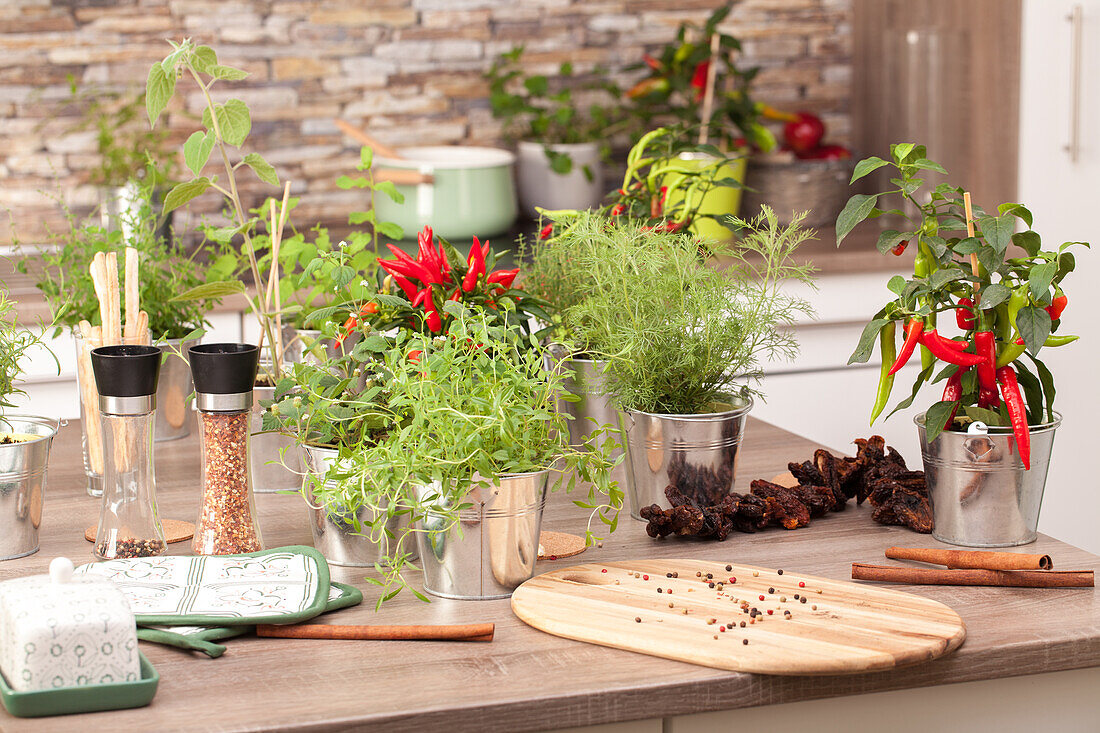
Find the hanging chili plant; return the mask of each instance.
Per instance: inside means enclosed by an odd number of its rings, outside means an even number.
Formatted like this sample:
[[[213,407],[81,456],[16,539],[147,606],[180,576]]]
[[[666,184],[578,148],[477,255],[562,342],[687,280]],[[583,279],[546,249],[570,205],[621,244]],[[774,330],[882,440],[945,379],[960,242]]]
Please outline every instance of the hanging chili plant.
[[[1053,404],[1056,392],[1052,373],[1039,358],[1041,349],[1065,346],[1079,337],[1059,332],[1068,302],[1061,283],[1076,266],[1070,247],[1084,242],[1066,242],[1054,250],[1043,250],[1030,210],[1017,203],[1002,203],[993,214],[970,204],[968,193],[946,182],[933,187],[921,177],[928,172],[947,174],[939,164],[927,159],[925,147],[905,142],[891,146],[891,161],[871,156],[854,167],[852,183],[884,166],[897,169],[898,177],[889,179],[895,188],[878,194],[853,194],[835,224],[838,246],[852,229],[866,219],[889,215],[903,222],[903,230],[882,230],[877,245],[880,252],[901,255],[908,245],[917,248],[913,278],[894,276],[886,286],[895,295],[866,326],[849,363],[867,363],[878,339],[883,363],[871,420],[872,425],[887,406],[895,375],[919,348],[921,365],[910,395],[898,403],[890,414],[910,406],[924,383],[946,382],[941,399],[927,410],[925,421],[929,444],[944,430],[964,429],[968,422],[981,421],[994,426],[1011,426],[1025,468],[1030,468],[1030,427],[1055,420]],[[948,336],[938,331],[940,313],[952,314],[961,336]],[[904,324],[904,338],[899,351],[896,344],[897,324]],[[916,213],[887,207],[895,203]],[[1016,233],[1018,221],[1028,228]]]

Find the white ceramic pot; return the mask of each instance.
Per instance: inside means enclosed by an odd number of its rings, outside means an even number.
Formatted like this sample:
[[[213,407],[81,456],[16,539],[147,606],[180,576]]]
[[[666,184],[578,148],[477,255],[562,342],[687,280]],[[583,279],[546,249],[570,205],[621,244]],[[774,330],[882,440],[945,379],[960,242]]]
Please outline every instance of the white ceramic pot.
[[[598,205],[607,192],[604,186],[598,143],[556,144],[548,146],[553,151],[569,154],[574,164],[569,174],[559,174],[552,170],[542,143],[520,142],[517,151],[517,179],[520,202],[525,211],[535,214],[535,207],[550,209],[587,209]],[[585,174],[585,167],[592,173],[591,181]]]

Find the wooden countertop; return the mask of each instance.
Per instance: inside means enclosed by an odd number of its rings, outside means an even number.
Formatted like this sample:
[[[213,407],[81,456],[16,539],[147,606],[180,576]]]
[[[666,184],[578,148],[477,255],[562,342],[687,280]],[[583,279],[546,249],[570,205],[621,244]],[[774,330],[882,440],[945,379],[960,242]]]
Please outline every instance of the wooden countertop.
[[[1080,668],[1100,665],[1100,609],[1094,589],[1014,589],[893,586],[947,603],[963,617],[969,633],[960,650],[941,660],[884,673],[839,677],[775,677],[730,673],[562,639],[529,628],[512,615],[508,601],[418,601],[406,593],[374,614],[375,592],[358,569],[333,568],[333,578],[363,588],[367,600],[361,606],[331,614],[325,620],[339,624],[496,622],[497,630],[493,643],[301,641],[247,637],[226,641],[228,652],[218,660],[145,642],[140,646],[162,676],[156,698],[149,708],[46,719],[16,719],[0,712],[3,731],[65,731],[95,727],[116,730],[309,730],[379,725],[388,730],[521,731],[615,722]],[[649,539],[642,524],[623,515],[616,535],[575,559],[582,561],[685,557],[742,562],[847,580],[852,560],[882,561],[885,546],[937,546],[930,537],[872,523],[869,508],[852,505],[844,512],[815,520],[811,527],[795,531],[772,529],[753,535],[735,534],[723,543]],[[52,557],[66,554],[79,563],[92,555],[82,531],[97,520],[98,502],[85,494],[79,452],[79,425],[64,427],[52,453],[39,554],[0,564],[0,579],[45,572]],[[193,520],[198,508],[197,438],[156,445],[161,517]],[[774,476],[790,460],[807,458],[816,445],[755,419],[748,426],[736,485],[743,492],[752,478]],[[311,544],[304,503],[296,496],[260,495],[257,500],[266,545]],[[1025,551],[1051,553],[1059,568],[1100,568],[1100,558],[1043,535]],[[552,496],[544,529],[581,532],[581,512],[562,496]],[[537,572],[571,563],[567,560],[540,563]]]

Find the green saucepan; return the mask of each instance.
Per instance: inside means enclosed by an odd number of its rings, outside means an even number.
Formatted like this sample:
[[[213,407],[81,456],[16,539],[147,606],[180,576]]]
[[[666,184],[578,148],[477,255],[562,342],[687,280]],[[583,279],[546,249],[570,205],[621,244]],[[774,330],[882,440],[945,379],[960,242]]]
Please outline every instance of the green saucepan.
[[[496,148],[462,146],[403,147],[400,159],[379,156],[376,160],[377,178],[394,180],[405,201],[400,205],[384,195],[376,196],[376,213],[380,220],[393,222],[401,226],[407,239],[414,239],[423,226],[431,226],[436,234],[450,240],[463,240],[475,235],[482,239],[507,232],[516,219],[518,211],[513,175],[514,153]],[[419,175],[423,182],[407,183],[411,174],[414,179]]]

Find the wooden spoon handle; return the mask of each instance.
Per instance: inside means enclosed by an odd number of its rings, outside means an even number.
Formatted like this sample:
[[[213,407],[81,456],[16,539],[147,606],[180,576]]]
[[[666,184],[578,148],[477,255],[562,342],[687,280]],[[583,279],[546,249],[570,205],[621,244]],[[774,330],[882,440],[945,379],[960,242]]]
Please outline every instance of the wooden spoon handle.
[[[382,143],[345,121],[335,118],[334,123],[339,129],[352,138],[364,145],[371,147],[375,154],[388,158],[402,160],[403,156],[395,149]]]
[[[301,624],[293,625],[257,625],[256,630],[257,636],[279,638],[357,640],[443,640],[492,641],[495,628],[493,623],[464,625],[416,625],[402,626],[356,625]]]
[[[374,174],[376,181],[390,181],[396,184],[401,185],[433,184],[435,180],[433,175],[421,173],[415,170],[401,169],[375,169]]]

